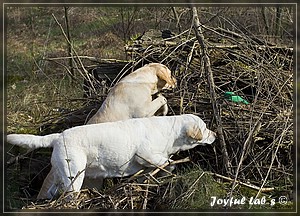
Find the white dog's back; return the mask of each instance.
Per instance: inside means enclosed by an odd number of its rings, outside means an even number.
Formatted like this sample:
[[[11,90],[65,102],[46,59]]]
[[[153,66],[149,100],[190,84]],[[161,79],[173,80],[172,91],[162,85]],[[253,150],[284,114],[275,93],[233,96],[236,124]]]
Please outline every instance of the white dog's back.
[[[211,144],[215,139],[215,133],[206,128],[206,124],[197,116],[186,114],[187,115],[158,117],[142,118],[131,119],[123,121],[86,125],[76,127],[68,129],[60,134],[53,134],[45,136],[41,136],[13,134],[7,136],[7,141],[13,144],[34,148],[41,147],[53,147],[53,151],[51,159],[52,166],[55,171],[55,178],[50,190],[50,198],[55,192],[57,188],[57,183],[63,183],[62,187],[66,190],[72,190],[78,191],[81,187],[84,176],[97,177],[118,177],[131,175],[144,167],[155,166],[161,166],[167,161],[171,155],[178,151],[187,150],[202,144]]]
[[[149,137],[146,135],[158,131],[154,133],[162,136],[167,137],[175,130],[174,126],[177,125],[179,128],[178,121],[182,124],[196,117],[190,114],[184,114],[186,115],[172,116],[158,117],[156,116],[148,118],[140,118],[130,119],[123,121],[111,122],[107,122],[98,124],[84,125],[71,128],[66,130],[61,133],[50,134],[48,135],[42,136],[27,134],[11,134],[7,135],[7,142],[16,145],[29,148],[35,148],[54,147],[56,144],[55,140],[61,137],[63,139],[68,139],[72,136],[72,140],[84,140],[80,145],[88,148],[89,139],[104,139],[106,143],[110,140],[105,140],[106,138],[111,140],[112,144],[114,138],[118,139],[122,139],[129,134],[134,134],[136,130],[136,136],[141,136]],[[202,125],[199,127],[206,127],[205,123],[201,120]],[[91,140],[92,144],[94,142]]]

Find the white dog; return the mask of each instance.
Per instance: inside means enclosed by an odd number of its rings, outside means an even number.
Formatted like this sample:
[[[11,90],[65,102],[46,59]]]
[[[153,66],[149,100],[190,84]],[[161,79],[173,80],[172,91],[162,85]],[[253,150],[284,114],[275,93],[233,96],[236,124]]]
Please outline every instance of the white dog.
[[[167,101],[165,97],[158,93],[158,97],[152,100],[152,96],[164,89],[173,89],[176,85],[176,79],[172,77],[171,72],[165,65],[158,63],[150,63],[129,74],[119,81],[110,91],[107,96],[107,97],[95,115],[90,118],[87,124],[91,124],[116,121],[134,118],[150,117],[154,115],[166,115],[168,111]],[[54,171],[52,167],[50,171],[45,179],[38,195],[36,199],[44,199],[49,188],[53,184],[54,176]],[[94,187],[98,186],[98,179],[85,179],[85,186]]]
[[[55,170],[54,177],[54,181],[47,194],[48,198],[52,198],[60,188],[66,191],[80,191],[85,176],[89,176],[95,178],[120,177],[132,175],[143,168],[162,165],[168,161],[171,155],[179,151],[191,149],[198,145],[205,144],[211,144],[215,139],[215,133],[206,128],[206,124],[197,116],[190,114],[185,115],[129,119],[128,120],[80,126],[68,129],[61,133],[52,134],[44,136],[39,136],[24,134],[11,134],[7,136],[7,141],[12,144],[18,145],[31,148],[48,147],[53,147],[53,151],[51,159],[52,166]]]

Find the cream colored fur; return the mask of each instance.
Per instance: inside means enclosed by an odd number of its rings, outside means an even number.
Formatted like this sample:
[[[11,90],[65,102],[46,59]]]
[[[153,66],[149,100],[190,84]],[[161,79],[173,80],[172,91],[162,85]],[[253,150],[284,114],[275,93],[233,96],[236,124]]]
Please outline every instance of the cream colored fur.
[[[166,115],[168,111],[167,101],[165,97],[158,93],[158,97],[152,100],[153,95],[164,89],[173,89],[176,85],[176,79],[172,77],[171,72],[165,65],[158,63],[150,63],[138,69],[120,80],[110,91],[105,101],[97,112],[86,124],[91,124],[116,121],[134,118],[149,117],[154,115]],[[53,172],[54,172],[52,167],[44,181],[40,191],[36,199],[44,199],[49,188],[52,184],[54,180]],[[97,180],[86,178],[84,184],[87,187],[96,187],[102,184],[100,179],[95,179]]]
[[[208,129],[203,121],[197,116],[190,114],[185,115],[143,118],[138,118],[121,121],[87,125],[70,128],[59,134],[54,134],[43,136],[37,136],[25,134],[12,134],[7,136],[7,141],[12,144],[30,148],[47,147],[53,147],[51,162],[54,171],[53,181],[47,193],[47,198],[52,198],[59,190],[68,191],[80,191],[85,176],[96,178],[118,177],[129,176],[144,168],[156,166],[161,166],[169,160],[171,155],[179,151],[183,151],[194,148],[197,145],[210,144],[215,141],[215,133]]]

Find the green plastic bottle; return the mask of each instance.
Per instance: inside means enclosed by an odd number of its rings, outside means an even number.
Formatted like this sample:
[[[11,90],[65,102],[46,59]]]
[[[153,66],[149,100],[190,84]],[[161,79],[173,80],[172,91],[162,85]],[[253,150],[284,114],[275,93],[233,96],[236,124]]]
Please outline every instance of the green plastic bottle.
[[[232,92],[225,92],[224,96],[225,98],[226,99],[236,103],[242,103],[247,105],[250,103],[244,99],[240,96],[234,94],[236,93]]]

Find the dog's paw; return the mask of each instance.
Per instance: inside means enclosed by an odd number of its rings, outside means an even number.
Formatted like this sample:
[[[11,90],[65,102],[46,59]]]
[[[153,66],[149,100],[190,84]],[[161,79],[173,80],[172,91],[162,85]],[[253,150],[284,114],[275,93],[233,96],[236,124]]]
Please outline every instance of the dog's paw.
[[[163,104],[161,105],[167,104],[167,99],[161,94],[156,95],[158,96],[157,99],[161,101],[160,102]]]

